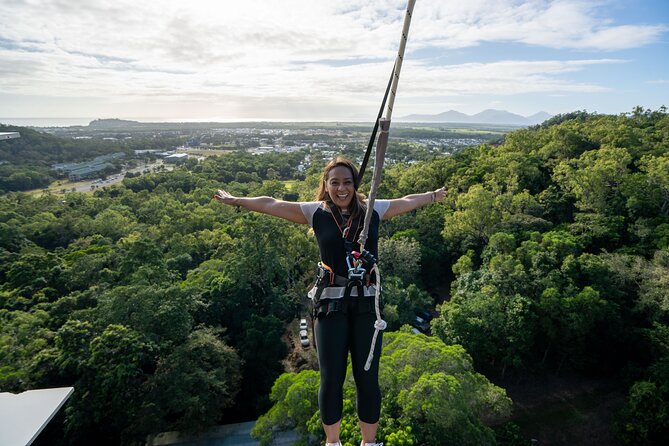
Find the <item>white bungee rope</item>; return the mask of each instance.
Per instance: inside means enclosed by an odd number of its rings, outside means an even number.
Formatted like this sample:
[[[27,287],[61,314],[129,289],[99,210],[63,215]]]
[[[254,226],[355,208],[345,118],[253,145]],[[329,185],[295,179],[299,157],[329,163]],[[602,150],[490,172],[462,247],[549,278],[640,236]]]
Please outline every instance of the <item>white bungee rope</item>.
[[[385,116],[378,122],[381,130],[376,147],[374,170],[363,228],[358,241],[362,251],[368,238],[368,232],[374,207],[378,187],[380,183],[388,140],[388,135],[393,108],[408,35],[414,6],[416,0],[409,0],[407,6],[399,48],[395,64],[393,79]],[[374,324],[375,329],[364,370],[369,372],[374,356],[374,352],[377,338],[380,331],[385,330],[387,323],[381,318],[380,309],[380,300],[381,286],[378,266],[376,263],[370,273],[374,272],[376,276],[375,305],[376,320]]]
[[[375,264],[372,270],[376,275],[377,283],[375,293],[375,304],[376,320],[374,324],[375,331],[372,338],[370,350],[364,367],[364,371],[369,371],[374,357],[374,353],[376,342],[379,332],[385,330],[387,327],[387,322],[381,318],[380,311],[380,294],[381,290],[380,283],[380,277],[379,270],[376,264]]]

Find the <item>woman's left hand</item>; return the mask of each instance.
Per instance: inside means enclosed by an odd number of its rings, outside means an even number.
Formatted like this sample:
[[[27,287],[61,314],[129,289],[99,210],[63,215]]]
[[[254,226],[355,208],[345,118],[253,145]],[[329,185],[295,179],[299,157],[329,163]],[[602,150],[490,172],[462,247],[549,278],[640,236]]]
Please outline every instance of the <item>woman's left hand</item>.
[[[441,187],[433,192],[434,202],[439,202],[443,200],[447,195],[447,191],[445,187]]]

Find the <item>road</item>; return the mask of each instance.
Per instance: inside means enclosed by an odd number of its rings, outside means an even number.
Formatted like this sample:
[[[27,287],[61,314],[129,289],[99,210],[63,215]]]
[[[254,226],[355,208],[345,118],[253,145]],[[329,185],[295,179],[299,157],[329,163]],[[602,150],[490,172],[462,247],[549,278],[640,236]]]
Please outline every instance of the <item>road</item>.
[[[106,178],[106,180],[96,179],[74,183],[68,188],[66,183],[61,187],[70,190],[74,187],[77,192],[86,192],[90,191],[92,186],[95,186],[99,188],[112,185],[120,182],[125,178],[126,170],[121,173],[112,175]],[[153,171],[164,165],[166,170],[172,170],[174,166],[171,164],[164,163],[163,160],[158,160],[148,165],[144,163],[137,167],[129,170],[126,172],[139,173],[143,172],[147,169]]]
[[[259,442],[251,438],[250,433],[252,429],[255,425],[255,421],[219,426],[202,433],[193,435],[183,434],[181,435],[177,432],[166,432],[158,435],[148,440],[145,446],[166,446],[170,445],[187,446],[259,446]],[[298,442],[299,436],[296,431],[278,432],[272,445],[279,446],[291,446]]]

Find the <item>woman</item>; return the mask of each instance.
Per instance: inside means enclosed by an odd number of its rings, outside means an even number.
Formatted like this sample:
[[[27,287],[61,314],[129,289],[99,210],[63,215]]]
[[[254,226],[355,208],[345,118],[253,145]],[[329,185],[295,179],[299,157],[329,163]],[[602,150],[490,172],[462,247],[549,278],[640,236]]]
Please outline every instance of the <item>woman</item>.
[[[380,413],[381,398],[378,380],[378,370],[382,336],[378,335],[374,351],[374,358],[368,371],[363,370],[375,329],[374,325],[376,318],[369,290],[374,287],[358,287],[354,290],[344,284],[351,281],[349,273],[353,253],[366,251],[376,258],[379,222],[431,203],[440,201],[447,195],[444,187],[431,192],[409,195],[399,199],[376,200],[364,250],[356,243],[363,228],[365,209],[364,196],[358,192],[358,171],[351,161],[340,156],[326,164],[315,202],[287,202],[268,197],[243,198],[233,196],[222,189],[213,197],[221,202],[278,217],[300,224],[307,224],[313,229],[317,239],[321,256],[320,271],[332,273],[324,284],[332,292],[321,294],[324,289],[310,291],[310,296],[319,295],[314,301],[316,307],[315,334],[321,377],[318,400],[327,446],[338,446],[343,402],[343,388],[349,351],[351,355],[353,372],[357,393],[357,407],[363,445],[374,446]],[[337,289],[347,289],[337,296]],[[367,275],[367,281],[374,280]]]

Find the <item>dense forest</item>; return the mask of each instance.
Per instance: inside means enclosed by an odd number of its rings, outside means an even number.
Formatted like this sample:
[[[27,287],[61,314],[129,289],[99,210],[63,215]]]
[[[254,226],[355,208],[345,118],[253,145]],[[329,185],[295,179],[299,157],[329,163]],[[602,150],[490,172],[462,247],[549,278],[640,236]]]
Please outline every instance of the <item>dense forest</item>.
[[[384,400],[379,441],[388,445],[528,445],[522,426],[509,421],[513,404],[500,384],[510,377],[567,373],[591,377],[617,377],[627,396],[611,427],[621,444],[654,445],[669,437],[669,242],[669,115],[664,108],[613,116],[578,112],[557,116],[536,127],[512,131],[498,144],[484,144],[418,164],[395,164],[386,169],[379,196],[387,198],[448,186],[448,200],[388,221],[381,226],[380,253],[386,316],[391,328],[385,334],[380,376]],[[287,373],[284,361],[293,347],[285,336],[296,318],[307,313],[306,294],[318,255],[316,243],[305,227],[224,206],[211,200],[219,186],[239,195],[268,195],[291,200],[311,200],[323,166],[313,165],[305,176],[297,177],[298,156],[269,154],[252,157],[241,152],[185,165],[173,171],[142,175],[93,192],[35,196],[14,192],[0,196],[0,390],[16,392],[40,387],[75,386],[74,396],[38,440],[45,444],[137,444],[153,433],[169,430],[191,431],[222,423],[259,418],[254,434],[268,445],[277,429],[297,429],[305,445],[321,441],[317,403],[318,372],[307,365]],[[342,440],[354,446],[357,440],[352,382],[347,382]],[[412,334],[407,325],[420,310],[435,310],[431,336]]]

